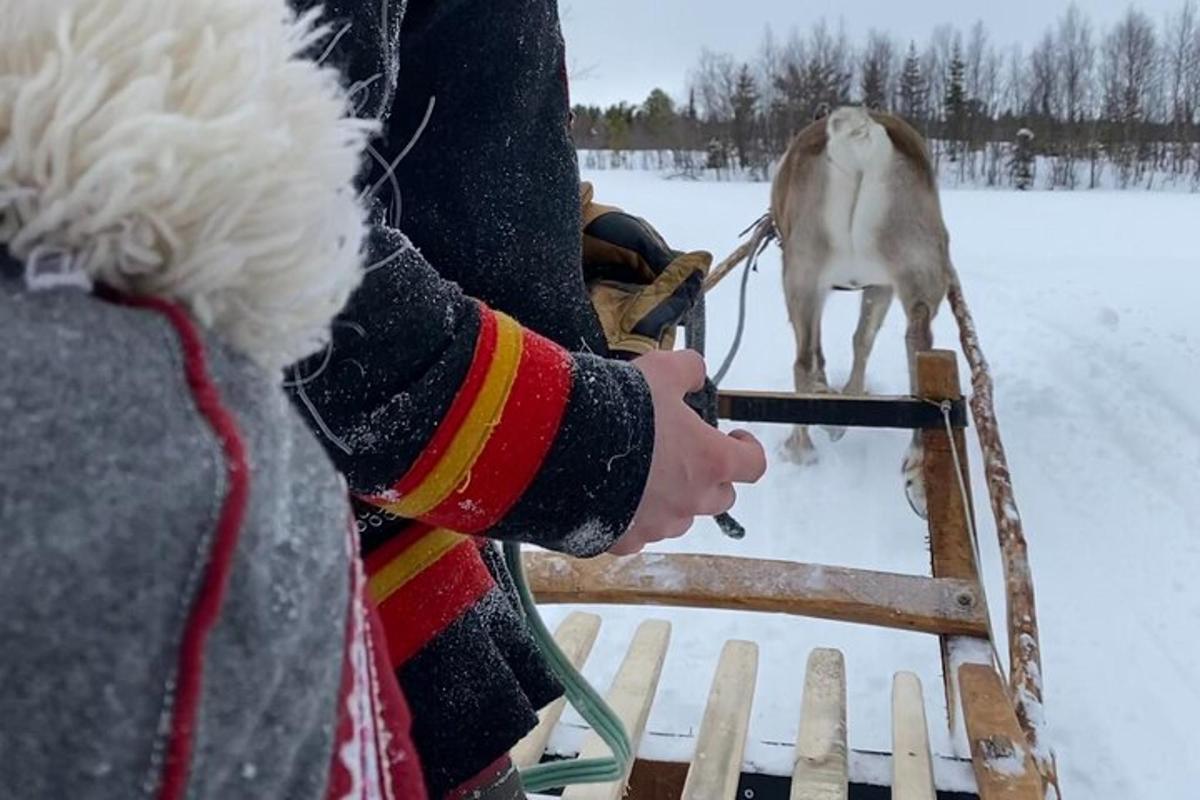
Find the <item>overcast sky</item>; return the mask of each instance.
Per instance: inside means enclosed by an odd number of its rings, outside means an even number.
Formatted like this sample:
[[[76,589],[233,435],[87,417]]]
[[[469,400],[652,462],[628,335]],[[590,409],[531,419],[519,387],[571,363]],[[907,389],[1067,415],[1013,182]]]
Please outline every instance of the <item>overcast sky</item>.
[[[685,94],[686,78],[702,47],[729,52],[742,59],[753,59],[768,23],[776,30],[777,39],[784,39],[793,25],[804,29],[823,16],[835,27],[841,18],[855,42],[872,26],[889,32],[906,42],[914,37],[920,47],[936,24],[950,22],[965,31],[978,19],[983,19],[994,41],[1007,45],[1014,42],[1033,43],[1066,8],[1069,0],[560,0],[574,102],[606,104],[622,100],[641,102],[655,85],[680,98]],[[1129,6],[1128,0],[1081,0],[1080,6],[1100,29],[1107,26]],[[1138,0],[1135,4],[1158,22],[1182,5],[1183,0]]]

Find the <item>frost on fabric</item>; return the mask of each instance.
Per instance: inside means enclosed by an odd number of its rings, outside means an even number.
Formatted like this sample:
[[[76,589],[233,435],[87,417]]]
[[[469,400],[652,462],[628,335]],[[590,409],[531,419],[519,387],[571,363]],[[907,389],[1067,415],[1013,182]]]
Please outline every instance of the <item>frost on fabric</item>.
[[[348,89],[357,114],[384,121],[389,113],[399,70],[398,50],[402,12],[389,0],[374,0],[370,2],[351,2],[347,0],[293,0],[293,5],[301,10],[322,6],[322,19],[331,22],[332,34],[329,43],[322,43],[322,59],[343,68],[353,80]]]
[[[619,535],[611,526],[600,519],[594,518],[585,522],[565,535],[561,542],[561,549],[565,552],[572,554],[593,554],[605,551]]]
[[[403,500],[403,495],[394,488],[389,488],[380,492],[375,495],[377,502],[385,504],[397,504]]]

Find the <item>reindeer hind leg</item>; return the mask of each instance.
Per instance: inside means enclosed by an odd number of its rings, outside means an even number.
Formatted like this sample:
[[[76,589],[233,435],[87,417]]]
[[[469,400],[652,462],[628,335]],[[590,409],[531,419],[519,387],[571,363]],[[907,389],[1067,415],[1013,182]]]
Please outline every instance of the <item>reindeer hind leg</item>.
[[[858,396],[865,394],[865,381],[866,367],[880,329],[886,317],[894,296],[894,289],[889,285],[875,285],[866,287],[863,291],[859,321],[853,339],[854,360],[850,376],[843,390],[843,394]]]
[[[843,395],[860,396],[865,393],[865,373],[867,363],[878,333],[892,302],[894,291],[890,285],[871,285],[863,289],[859,320],[853,339],[854,359],[850,377],[842,390]],[[845,427],[824,426],[832,441],[839,441],[844,437]]]
[[[820,347],[820,316],[823,300],[822,291],[815,281],[808,280],[799,285],[791,284],[787,285],[787,299],[790,319],[796,339],[796,357],[794,365],[795,389],[797,393],[812,393],[828,389],[824,376],[824,359]],[[796,463],[806,464],[816,462],[816,451],[806,425],[795,425],[786,444],[786,452],[789,459]]]
[[[908,320],[906,335],[910,376],[911,393],[915,396],[918,392],[917,379],[917,354],[933,348],[932,320],[932,308],[928,302],[916,301],[906,305]],[[905,491],[909,504],[917,515],[923,518],[927,517],[926,489],[924,479],[924,451],[919,431],[914,431],[913,438],[903,461],[902,470],[905,482]]]

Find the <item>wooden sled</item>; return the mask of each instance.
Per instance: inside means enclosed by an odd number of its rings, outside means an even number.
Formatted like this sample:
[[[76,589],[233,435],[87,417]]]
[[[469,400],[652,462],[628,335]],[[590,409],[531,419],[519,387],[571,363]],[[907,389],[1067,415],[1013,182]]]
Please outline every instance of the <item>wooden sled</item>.
[[[727,641],[715,670],[706,710],[685,756],[671,761],[647,757],[646,725],[670,639],[670,624],[651,617],[640,625],[606,697],[627,728],[639,757],[624,782],[567,788],[567,800],[733,800],[868,800],[891,797],[897,800],[1041,800],[1059,797],[1054,759],[1039,746],[1040,684],[1035,708],[1023,683],[1011,682],[999,665],[977,563],[964,434],[967,416],[953,352],[921,353],[918,365],[921,398],[871,398],[721,393],[720,412],[727,419],[846,426],[919,428],[925,447],[925,476],[932,561],[930,576],[903,575],[778,561],[686,554],[576,560],[544,552],[524,555],[528,580],[539,602],[674,606],[782,613],[922,632],[939,637],[947,715],[952,734],[964,730],[970,758],[942,758],[931,752],[919,677],[903,671],[892,676],[891,708],[892,754],[852,752],[847,743],[845,664],[839,651],[814,648],[809,657],[803,685],[801,721],[787,770],[745,769],[745,756],[759,651],[753,642]],[[1014,676],[1032,674],[1029,623],[1011,613],[1032,603],[1032,588],[1010,580],[1006,586]],[[577,667],[585,662],[602,624],[598,616],[576,612],[564,619],[555,638]],[[545,751],[563,709],[561,701],[542,712],[539,726],[512,752],[519,767],[564,755]],[[600,739],[589,732],[579,756],[603,755]]]

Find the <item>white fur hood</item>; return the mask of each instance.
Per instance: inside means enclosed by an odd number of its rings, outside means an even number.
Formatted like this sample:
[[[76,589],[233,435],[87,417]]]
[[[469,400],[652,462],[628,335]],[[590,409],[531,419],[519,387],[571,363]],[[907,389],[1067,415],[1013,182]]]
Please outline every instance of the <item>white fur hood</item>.
[[[353,183],[373,123],[352,119],[339,72],[301,57],[326,36],[312,13],[298,18],[284,0],[0,0],[0,243],[19,261],[62,252],[89,278],[121,290],[179,300],[223,340],[268,368],[278,369],[320,349],[328,339],[330,323],[359,282],[365,214]]]

